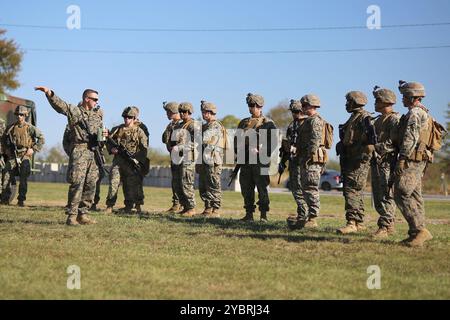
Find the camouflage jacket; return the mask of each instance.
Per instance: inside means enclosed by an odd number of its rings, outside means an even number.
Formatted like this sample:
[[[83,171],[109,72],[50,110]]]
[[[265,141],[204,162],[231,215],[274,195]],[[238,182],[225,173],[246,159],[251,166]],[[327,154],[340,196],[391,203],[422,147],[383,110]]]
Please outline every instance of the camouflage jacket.
[[[223,156],[223,151],[226,146],[226,141],[227,137],[223,135],[226,133],[222,124],[216,120],[211,121],[211,122],[203,124],[202,129],[202,142],[204,149],[204,159],[206,163],[211,164],[221,164]]]
[[[394,153],[398,151],[398,128],[400,116],[397,112],[390,112],[392,113],[382,115],[376,120],[374,124],[377,136],[378,143],[374,146],[377,153],[382,159],[388,155]]]
[[[309,159],[316,154],[321,146],[323,138],[323,130],[324,122],[320,115],[317,113],[313,115],[306,118],[303,124],[300,129],[299,134],[299,148],[298,152],[301,158]]]
[[[52,95],[47,97],[48,101],[55,111],[66,116],[68,119],[68,125],[70,130],[69,137],[70,144],[76,144],[89,143],[92,136],[96,135],[99,128],[103,128],[103,111],[99,108],[95,108],[91,110],[86,110],[81,104],[75,105],[68,104],[57,96],[56,96],[52,90]],[[84,128],[81,122],[84,118],[88,128]]]
[[[238,131],[234,139],[234,153],[238,155],[238,142],[240,139],[244,139],[245,162],[248,163],[249,159],[250,146],[248,137],[242,137],[247,131],[252,129],[256,131],[256,145],[251,147],[256,147],[259,151],[266,150],[266,157],[271,157],[273,147],[271,143],[271,137],[272,133],[271,130],[276,129],[275,123],[269,118],[262,115],[261,117],[257,118],[250,117],[242,119],[238,125]],[[259,135],[263,133],[267,135],[267,139],[261,140]],[[263,147],[262,142],[266,141],[267,145]],[[260,163],[258,155],[257,163]]]
[[[8,147],[9,138],[11,135],[12,141],[11,141],[15,146],[19,156],[23,156],[29,148],[33,149],[36,152],[40,152],[45,142],[44,136],[38,128],[28,123],[24,123],[23,125],[19,125],[17,122],[7,127],[4,133],[2,141],[4,153],[8,158],[14,157],[12,148]]]
[[[363,154],[367,153],[368,138],[365,132],[364,123],[364,119],[367,117],[371,117],[370,113],[362,108],[359,108],[352,112],[351,116],[343,126],[343,133],[344,137],[341,141],[344,147],[344,152],[343,156],[346,158],[357,159],[363,158]]]
[[[5,131],[6,127],[5,122],[3,119],[0,119],[0,154],[1,156],[3,154],[3,150],[2,143],[1,143],[3,139],[3,135]]]
[[[170,152],[172,147],[174,147],[177,143],[176,139],[172,139],[172,134],[176,129],[181,127],[183,121],[181,120],[177,120],[179,121],[171,121],[168,125],[164,131],[162,135],[162,141],[166,146],[167,150]]]
[[[135,157],[138,161],[142,162],[146,159],[148,150],[148,139],[146,134],[143,129],[140,128],[138,124],[131,127],[126,127],[122,124],[111,129],[110,138],[123,147]],[[113,161],[117,161],[122,157],[116,155]],[[108,151],[111,152],[112,146],[109,144],[107,144]]]
[[[420,132],[428,130],[428,111],[423,105],[417,106],[410,109],[409,112],[400,119],[399,132],[399,157],[404,158],[409,158],[417,148],[419,143]]]

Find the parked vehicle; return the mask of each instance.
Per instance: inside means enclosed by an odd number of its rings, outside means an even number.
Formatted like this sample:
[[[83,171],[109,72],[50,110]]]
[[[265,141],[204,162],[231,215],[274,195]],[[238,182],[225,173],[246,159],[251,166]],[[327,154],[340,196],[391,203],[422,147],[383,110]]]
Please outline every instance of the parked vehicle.
[[[339,172],[335,170],[327,169],[322,173],[319,186],[320,188],[321,189],[325,191],[329,191],[333,189],[342,190],[343,186],[343,184],[341,180],[341,176]],[[290,189],[291,191],[290,184],[290,180],[288,179],[286,183],[286,188]]]

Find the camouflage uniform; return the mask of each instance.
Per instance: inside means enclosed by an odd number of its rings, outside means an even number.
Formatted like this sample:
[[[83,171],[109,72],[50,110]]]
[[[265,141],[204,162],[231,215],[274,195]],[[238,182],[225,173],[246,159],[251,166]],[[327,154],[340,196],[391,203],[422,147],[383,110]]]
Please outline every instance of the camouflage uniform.
[[[31,158],[26,155],[27,149],[33,149],[35,153],[40,151],[45,141],[43,136],[39,129],[32,125],[25,122],[22,126],[17,122],[7,127],[3,136],[3,148],[6,160],[2,178],[3,184],[2,203],[9,203],[10,189],[11,184],[15,182],[15,176],[19,176],[20,178],[19,192],[18,197],[19,204],[25,201],[28,187],[27,180],[31,173]],[[15,145],[17,152],[17,157],[21,159],[19,168],[17,167],[16,158],[12,150],[8,145],[8,141]],[[19,111],[27,113],[29,109],[19,106],[16,110],[16,115]]]
[[[377,157],[371,164],[371,180],[373,199],[375,208],[380,216],[378,220],[378,227],[393,231],[395,216],[395,204],[393,196],[393,192],[389,189],[389,184],[393,162],[394,162],[397,155],[398,135],[398,128],[400,116],[397,112],[392,112],[384,114],[377,118],[374,124],[377,136],[378,142],[375,146]],[[385,89],[379,89],[375,88],[374,93],[375,98],[387,103],[395,104],[396,100],[395,95],[392,91]]]
[[[260,161],[260,155],[257,153],[255,165],[250,163],[250,146],[246,137],[244,146],[245,162],[241,166],[240,170],[239,181],[241,188],[241,193],[244,199],[244,207],[246,211],[246,215],[242,220],[253,220],[253,214],[256,208],[255,203],[255,187],[257,188],[258,194],[258,202],[256,203],[261,213],[261,220],[267,220],[266,214],[270,211],[270,201],[267,188],[270,183],[270,177],[268,173],[270,163],[264,164]],[[257,134],[257,144],[258,150],[268,150],[266,155],[269,159],[272,153],[271,147],[271,130],[276,128],[274,121],[262,115],[258,118],[249,117],[242,119],[238,125],[238,129],[243,129],[244,133],[250,130],[255,130]],[[267,135],[267,146],[261,148],[259,134],[262,128]],[[248,104],[250,99],[262,100],[258,105],[262,107],[263,99],[261,96],[248,94],[247,99]],[[238,153],[238,139],[235,137],[234,151],[237,156]]]
[[[301,172],[302,170],[298,153],[300,141],[299,137],[299,133],[304,122],[307,117],[303,116],[302,118],[293,120],[289,125],[286,132],[286,139],[283,140],[282,147],[283,148],[281,162],[283,165],[289,159],[289,179],[291,191],[297,206],[297,219],[300,220],[307,216],[308,207],[303,196],[303,192],[301,180]],[[296,108],[292,105],[297,101],[291,100],[291,111],[293,110],[301,112],[301,103],[297,102],[299,106]]]
[[[53,109],[67,117],[70,130],[70,139],[71,151],[69,159],[68,180],[70,184],[68,194],[68,204],[67,213],[69,216],[78,214],[80,218],[87,213],[93,202],[95,194],[96,184],[99,177],[99,169],[89,145],[90,139],[89,133],[96,134],[99,128],[103,128],[103,113],[101,109],[97,108],[90,110],[85,109],[81,103],[77,106],[69,104],[64,101],[57,96],[52,91],[50,95],[45,95]],[[84,119],[88,127],[86,129],[81,123],[81,119]]]
[[[144,203],[143,182],[143,173],[137,173],[129,163],[120,155],[118,154],[114,156],[113,163],[113,167],[119,167],[120,176],[123,184],[124,201],[126,209],[132,209],[135,204],[137,208]],[[133,158],[144,164],[147,158],[148,144],[148,140],[144,131],[140,128],[138,124],[130,127],[127,127],[123,124],[112,129],[111,132],[110,138],[123,147],[135,157]],[[110,151],[111,147],[108,143],[108,148]]]
[[[320,207],[320,202],[319,187],[321,174],[323,170],[324,165],[327,161],[325,149],[323,145],[323,138],[324,122],[318,113],[306,118],[299,133],[300,142],[299,143],[299,161],[302,168],[301,173],[301,180],[303,195],[308,207],[308,214],[303,217],[304,220],[313,219],[318,216]]]
[[[216,211],[220,208],[222,195],[221,186],[221,179],[223,152],[225,146],[224,139],[228,138],[224,135],[225,131],[221,123],[217,119],[202,125],[203,141],[203,160],[199,167],[199,190],[200,196],[205,205],[205,210],[211,208]],[[203,107],[206,103],[202,105],[202,109],[206,109],[209,107]]]
[[[171,177],[172,199],[172,207],[169,211],[173,208],[180,209],[180,191],[181,187],[180,185],[180,180],[175,178],[179,175],[179,168],[180,164],[176,164],[171,158]],[[181,119],[177,121],[171,121],[167,126],[162,135],[162,141],[166,146],[169,153],[171,153],[172,149],[177,143],[176,139],[172,139],[172,134],[176,129],[181,127],[182,121]],[[178,103],[172,102],[166,103],[166,101],[163,106],[166,111],[170,111],[174,113],[178,113]]]
[[[117,200],[118,190],[120,186],[121,180],[119,165],[117,163],[113,162],[110,168],[109,177],[109,183],[108,192],[106,200],[106,205],[111,208],[115,206]]]
[[[424,241],[431,239],[431,235],[425,227],[425,214],[424,203],[422,195],[422,178],[428,161],[432,161],[432,153],[427,149],[426,145],[427,141],[422,140],[425,133],[429,130],[429,117],[428,110],[421,104],[410,108],[408,113],[401,118],[399,128],[399,156],[397,166],[403,165],[401,172],[395,176],[394,195],[395,202],[405,218],[409,227],[408,233],[410,237],[405,241],[414,246],[419,234],[423,235],[426,231],[426,238],[421,237],[418,245],[422,245]],[[406,90],[400,86],[400,90],[406,97],[425,97],[425,91],[422,85],[418,83],[406,83]]]
[[[177,170],[175,172],[175,178],[179,187],[179,198],[180,202],[186,212],[196,207],[194,186],[195,178],[195,159],[194,154],[195,150],[194,139],[195,123],[192,119],[189,121],[180,123],[180,125],[175,129],[178,129],[177,136],[177,143],[175,147],[181,155],[181,163],[177,166]],[[182,109],[183,103],[180,103],[180,110]],[[186,103],[188,108],[190,104]]]
[[[368,144],[368,137],[365,131],[364,123],[364,119],[372,115],[362,108],[367,102],[367,98],[362,92],[349,92],[346,97],[348,102],[353,100],[352,93],[359,99],[358,104],[354,109],[350,110],[351,116],[347,121],[340,129],[342,151],[337,153],[340,154],[340,160],[343,179],[343,192],[345,199],[346,220],[348,224],[354,223],[355,228],[359,225],[362,229],[362,224],[364,220],[364,211],[363,190],[367,182],[370,165],[370,160],[372,156],[372,151]]]
[[[5,166],[5,161],[3,153],[2,145],[1,141],[2,141],[6,125],[4,120],[2,119],[0,119],[0,179],[1,179],[3,170]],[[3,181],[1,180],[0,181],[0,197],[1,199]]]

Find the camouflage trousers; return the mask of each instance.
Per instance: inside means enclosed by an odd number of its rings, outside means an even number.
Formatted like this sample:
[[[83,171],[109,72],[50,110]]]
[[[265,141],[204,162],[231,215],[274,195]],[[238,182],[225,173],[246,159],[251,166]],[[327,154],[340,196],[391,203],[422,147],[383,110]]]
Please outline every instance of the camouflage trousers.
[[[119,171],[121,179],[123,192],[124,196],[124,202],[125,206],[130,207],[136,205],[140,205],[144,204],[143,179],[143,177],[134,171],[132,167],[128,164],[124,162],[119,162]]]
[[[407,161],[403,173],[399,176],[395,176],[394,195],[395,202],[409,225],[409,235],[414,235],[424,228],[425,228],[425,214],[424,203],[422,195],[422,177],[427,164],[426,161],[419,162]]]
[[[75,215],[79,213],[84,214],[88,212],[93,202],[95,194],[96,184],[99,177],[99,170],[94,157],[94,153],[88,149],[86,145],[82,144],[83,145],[75,145],[70,156],[69,161],[68,181],[70,184],[68,194],[68,203],[67,214],[71,214]]]
[[[244,207],[247,212],[254,212],[256,207],[255,204],[255,187],[257,188],[258,194],[258,200],[257,204],[261,212],[268,212],[270,203],[269,196],[267,188],[270,183],[270,178],[268,174],[262,174],[262,171],[266,171],[267,167],[261,165],[255,164],[245,164],[241,166],[240,172],[239,181],[241,188],[241,193],[244,199]]]
[[[320,208],[320,195],[319,190],[320,180],[321,174],[323,170],[323,164],[314,163],[312,164],[306,164],[307,159],[302,159],[301,162],[302,169],[301,172],[301,181],[303,196],[307,205],[308,209],[308,214],[304,218],[305,221],[308,218],[315,218],[318,216]]]
[[[172,177],[171,178],[172,198],[172,203],[175,207],[175,205],[180,205],[180,192],[181,186],[179,185],[181,180],[177,178],[177,175],[179,175],[180,168],[179,167],[180,165],[175,164],[171,163],[171,173]]]
[[[108,193],[106,201],[106,205],[109,207],[113,207],[116,203],[117,199],[118,191],[121,181],[119,166],[118,164],[113,161],[113,163],[110,169],[109,178],[109,182]]]
[[[28,188],[28,178],[31,173],[31,164],[29,158],[23,158],[18,169],[15,160],[8,160],[3,171],[2,176],[2,202],[9,203],[11,195],[11,185],[16,185],[16,176],[19,176],[19,180],[20,182],[19,186],[18,199],[20,201],[25,201]]]
[[[180,203],[185,209],[192,209],[196,207],[194,186],[195,178],[195,162],[184,162],[178,166],[175,172],[176,188],[176,194],[178,195]]]
[[[307,216],[308,208],[304,199],[302,186],[301,179],[301,167],[299,159],[295,158],[289,162],[289,176],[290,188],[295,201],[297,205],[297,212],[299,219],[303,219]]]
[[[96,183],[96,187],[94,199],[93,204],[96,205],[99,203],[100,199],[101,184],[104,177],[105,176],[103,170],[102,171],[99,167],[99,178]]]
[[[343,184],[343,192],[345,199],[346,220],[348,221],[353,220],[359,223],[362,223],[364,219],[364,209],[363,190],[366,185],[370,166],[370,161],[365,162],[348,160],[343,162],[344,164],[342,171],[344,179]]]
[[[199,190],[200,196],[204,203],[206,208],[214,208],[219,209],[221,205],[221,199],[222,195],[221,186],[221,179],[222,165],[213,165],[201,164],[199,167]]]
[[[372,193],[374,205],[376,210],[380,216],[378,220],[378,227],[388,227],[394,224],[395,220],[395,204],[392,190],[389,190],[390,168],[390,163],[387,161],[383,161],[380,163],[371,163],[371,179]]]

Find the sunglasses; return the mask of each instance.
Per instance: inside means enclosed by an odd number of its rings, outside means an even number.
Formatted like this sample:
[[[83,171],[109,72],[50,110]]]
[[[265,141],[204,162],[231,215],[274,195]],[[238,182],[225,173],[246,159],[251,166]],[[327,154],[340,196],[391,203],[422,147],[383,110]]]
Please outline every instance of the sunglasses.
[[[188,111],[186,110],[181,110],[178,112],[183,113],[188,113]]]
[[[298,114],[302,111],[294,110],[293,110],[292,113],[297,114]]]
[[[122,118],[127,119],[133,119],[136,117],[130,116],[125,116]]]
[[[99,99],[98,98],[86,97],[89,99],[95,102],[98,102]]]
[[[26,114],[20,113],[18,113],[17,116],[21,116],[26,117]]]

